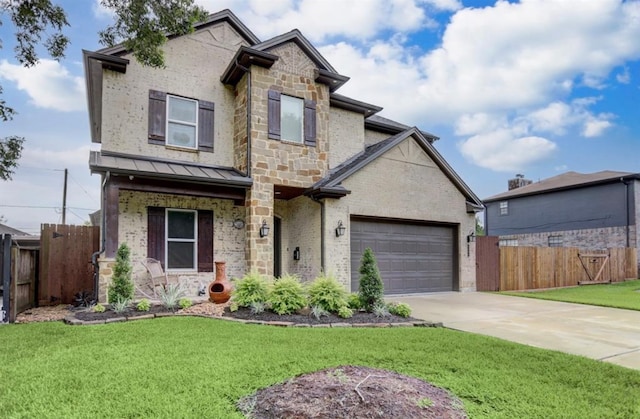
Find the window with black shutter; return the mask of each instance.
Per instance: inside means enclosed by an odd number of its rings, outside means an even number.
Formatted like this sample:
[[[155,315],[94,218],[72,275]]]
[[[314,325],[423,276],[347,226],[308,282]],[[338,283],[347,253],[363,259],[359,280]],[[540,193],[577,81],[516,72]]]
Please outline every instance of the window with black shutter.
[[[156,145],[165,145],[208,152],[213,152],[214,134],[214,120],[215,108],[213,102],[182,97],[155,90],[149,90],[148,143]]]
[[[316,102],[311,100],[305,100],[291,96],[286,95],[274,90],[268,90],[268,137],[271,139],[303,144],[307,146],[316,147]]]
[[[213,212],[209,210],[193,210],[171,209],[160,207],[148,207],[148,242],[147,257],[159,260],[165,270],[196,270],[200,272],[213,272]]]

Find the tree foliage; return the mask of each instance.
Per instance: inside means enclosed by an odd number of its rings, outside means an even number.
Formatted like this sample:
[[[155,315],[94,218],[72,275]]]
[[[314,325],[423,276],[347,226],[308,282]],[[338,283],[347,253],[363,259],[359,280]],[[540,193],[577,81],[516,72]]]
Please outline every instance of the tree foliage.
[[[4,139],[0,138],[0,180],[10,180],[14,172],[14,170],[17,166],[17,162],[20,157],[23,147],[24,138],[15,136],[11,136]]]
[[[167,39],[167,34],[182,35],[193,31],[195,23],[206,19],[207,13],[202,7],[194,5],[194,0],[101,0],[101,5],[114,13],[115,23],[98,33],[101,44],[109,47],[122,43],[142,65],[156,67],[164,67],[164,58],[162,47]],[[14,48],[15,57],[22,66],[31,67],[38,63],[39,57],[36,50],[38,46],[43,46],[50,57],[56,60],[62,59],[70,42],[69,38],[63,33],[64,28],[69,25],[64,9],[50,0],[0,0],[0,27],[4,17],[8,16],[15,29],[16,44]],[[0,139],[0,145],[6,146],[9,151],[0,156],[0,179],[8,180],[19,160],[23,140],[16,143],[17,136]],[[0,86],[0,121],[9,121],[17,112],[1,98],[3,86]],[[0,38],[0,50],[3,42]]]

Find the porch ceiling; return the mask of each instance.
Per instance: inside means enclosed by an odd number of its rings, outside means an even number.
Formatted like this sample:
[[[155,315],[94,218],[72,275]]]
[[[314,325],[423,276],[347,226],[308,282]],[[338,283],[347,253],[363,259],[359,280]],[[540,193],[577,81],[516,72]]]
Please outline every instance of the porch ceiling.
[[[276,199],[289,200],[297,197],[302,195],[308,188],[300,188],[288,186],[280,185],[274,185],[274,198]]]

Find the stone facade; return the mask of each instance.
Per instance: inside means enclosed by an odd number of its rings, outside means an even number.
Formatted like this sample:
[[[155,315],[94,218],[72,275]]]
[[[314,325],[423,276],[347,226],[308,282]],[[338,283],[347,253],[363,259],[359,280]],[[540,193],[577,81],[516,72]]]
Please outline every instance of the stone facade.
[[[147,275],[141,263],[147,256],[147,208],[151,206],[186,209],[211,210],[214,215],[214,261],[227,261],[227,274],[232,279],[253,270],[268,276],[274,275],[274,219],[279,219],[281,273],[295,274],[306,281],[312,280],[324,270],[350,289],[350,220],[352,216],[366,216],[448,224],[458,232],[459,289],[475,290],[475,252],[466,253],[466,234],[475,228],[474,215],[466,213],[466,196],[411,137],[346,179],[342,185],[352,193],[342,198],[311,199],[303,194],[333,169],[363,151],[366,146],[390,138],[389,134],[366,130],[363,113],[330,107],[330,87],[316,80],[318,66],[296,42],[288,40],[265,51],[279,57],[269,69],[255,64],[231,86],[221,84],[220,78],[238,50],[246,41],[228,23],[218,23],[186,36],[171,39],[165,46],[167,67],[163,69],[143,68],[132,58],[125,74],[106,70],[103,77],[102,150],[146,157],[233,168],[251,177],[253,183],[244,196],[244,203],[226,199],[195,197],[178,190],[168,193],[120,190],[118,200],[118,239],[131,247],[135,279],[142,282]],[[215,106],[214,153],[193,151],[149,144],[147,140],[148,112],[148,93],[152,89],[212,102]],[[316,102],[316,146],[269,139],[268,134],[268,94],[270,90]],[[188,284],[191,296],[213,279],[213,273],[179,271],[172,273]],[[101,301],[111,278],[113,260],[102,257],[100,279]],[[344,236],[336,237],[335,230],[341,220],[347,230]],[[258,233],[264,221],[271,229],[265,238]],[[244,228],[234,228],[233,220],[244,220]],[[295,261],[292,254],[297,247],[301,258]],[[282,190],[293,194],[287,198],[281,196]]]

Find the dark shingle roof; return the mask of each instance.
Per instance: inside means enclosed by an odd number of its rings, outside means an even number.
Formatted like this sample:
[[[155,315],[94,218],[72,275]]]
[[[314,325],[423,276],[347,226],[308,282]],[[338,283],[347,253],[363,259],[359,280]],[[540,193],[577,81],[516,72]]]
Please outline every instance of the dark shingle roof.
[[[623,178],[637,176],[630,172],[608,171],[602,171],[594,173],[585,174],[571,171],[521,187],[486,198],[483,202],[490,202],[502,199],[528,195],[531,195],[586,186],[594,184],[616,182]]]

